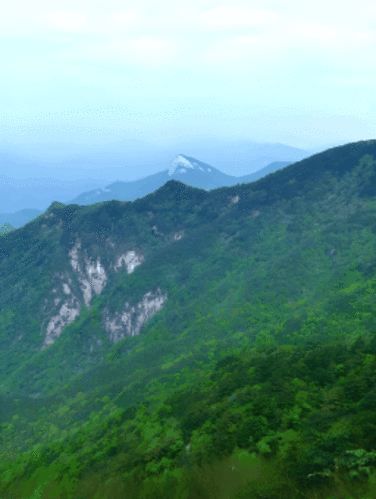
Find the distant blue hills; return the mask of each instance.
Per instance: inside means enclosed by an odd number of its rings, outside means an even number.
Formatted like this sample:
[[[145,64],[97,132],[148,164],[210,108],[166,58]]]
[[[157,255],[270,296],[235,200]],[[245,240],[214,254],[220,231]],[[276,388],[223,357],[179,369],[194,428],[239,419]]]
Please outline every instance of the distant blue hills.
[[[126,201],[132,201],[153,192],[173,178],[194,187],[210,190],[239,183],[253,182],[266,175],[323,150],[323,147],[307,151],[277,143],[267,143],[263,144],[246,141],[221,141],[214,138],[209,140],[200,138],[192,142],[181,142],[167,146],[151,146],[139,151],[133,151],[119,144],[108,150],[73,157],[53,164],[19,156],[17,151],[0,151],[0,226],[6,223],[11,228],[19,228],[44,212],[53,201],[84,205],[115,199]],[[138,172],[141,177],[130,181],[124,178],[125,174]],[[255,173],[239,175],[227,174],[220,170],[229,170],[234,173],[251,171]],[[150,170],[159,166],[162,168],[157,173],[147,174]],[[191,151],[190,155],[180,154],[178,149]]]
[[[178,180],[193,187],[208,190],[256,181],[256,180],[287,166],[292,163],[286,161],[274,162],[254,173],[238,177],[226,174],[214,167],[194,158],[180,154],[174,158],[169,168],[136,181],[119,181],[111,183],[103,188],[99,187],[82,193],[75,197],[65,202],[65,204],[72,204],[87,205],[114,199],[121,201],[132,201],[150,194],[172,179]],[[25,208],[12,213],[0,213],[0,226],[7,224],[7,228],[19,228],[35,218],[45,211],[37,208]]]

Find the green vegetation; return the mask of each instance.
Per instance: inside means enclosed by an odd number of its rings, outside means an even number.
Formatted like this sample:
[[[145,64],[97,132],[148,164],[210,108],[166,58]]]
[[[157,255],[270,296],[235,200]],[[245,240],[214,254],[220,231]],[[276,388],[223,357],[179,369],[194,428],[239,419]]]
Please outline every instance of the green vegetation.
[[[153,194],[128,204],[112,201],[90,206],[52,204],[48,211],[22,228],[3,236],[0,243],[1,313],[0,317],[1,417],[0,497],[6,499],[103,499],[107,497],[128,499],[191,499],[376,498],[376,274],[376,171],[376,141],[336,148],[291,165],[256,182],[207,192],[171,180]],[[43,314],[40,306],[54,283],[54,273],[66,271],[74,278],[67,255],[79,235],[82,245],[107,268],[105,240],[126,241],[146,258],[132,274],[109,275],[105,290],[93,300],[46,350],[37,351]],[[102,326],[103,307],[119,310],[125,300],[136,305],[146,293],[159,287],[169,295],[165,306],[142,327],[140,333],[111,345]],[[86,347],[93,336],[103,341],[90,358]],[[184,238],[173,242],[171,235],[183,229]],[[239,202],[229,204],[236,195]]]
[[[0,236],[1,236],[10,232],[14,230],[17,230],[12,225],[8,223],[4,223],[4,224],[0,226]]]

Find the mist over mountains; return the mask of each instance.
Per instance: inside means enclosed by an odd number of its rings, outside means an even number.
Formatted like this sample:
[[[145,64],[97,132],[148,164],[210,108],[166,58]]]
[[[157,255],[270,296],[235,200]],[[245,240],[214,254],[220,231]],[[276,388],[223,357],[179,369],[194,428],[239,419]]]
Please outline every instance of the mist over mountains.
[[[141,180],[128,182],[117,182],[109,185],[102,189],[100,188],[84,193],[69,201],[70,204],[77,204],[84,205],[116,199],[123,201],[133,201],[146,195],[154,191],[166,183],[170,179],[178,180],[188,185],[209,191],[224,186],[229,186],[254,181],[270,173],[286,166],[291,163],[287,162],[275,162],[267,166],[252,174],[236,177],[229,175],[223,173],[216,168],[191,157],[180,154],[171,162],[171,167],[165,170],[149,176]]]
[[[251,173],[275,161],[296,161],[315,153],[339,145],[338,141],[313,149],[305,150],[276,143],[261,143],[244,140],[224,140],[213,137],[200,137],[177,138],[159,142],[148,142],[144,140],[125,140],[110,143],[106,146],[102,145],[83,146],[74,148],[69,144],[36,144],[32,147],[25,146],[21,149],[6,147],[0,148],[0,175],[7,175],[22,179],[29,177],[52,177],[62,180],[81,179],[107,179],[108,182],[118,180],[124,181],[141,179],[152,173],[165,169],[174,157],[179,154],[184,154],[198,159],[214,166],[225,173],[236,176],[240,176]]]
[[[165,146],[141,143],[131,149],[128,143],[128,151],[123,145],[114,144],[109,151],[99,150],[92,154],[78,155],[64,160],[45,162],[41,150],[39,158],[35,152],[28,158],[22,156],[16,151],[0,151],[0,224],[8,223],[17,228],[31,220],[42,212],[54,201],[68,203],[73,201],[78,203],[97,202],[110,199],[112,195],[122,200],[132,200],[153,191],[168,179],[164,173],[173,160],[186,149],[195,153],[194,158],[203,164],[211,164],[216,177],[186,176],[185,180],[188,184],[207,189],[215,188],[221,185],[232,185],[238,182],[249,182],[297,160],[309,156],[309,152],[279,144],[261,144],[247,141],[225,142],[213,139],[194,141],[176,141]],[[137,178],[129,181],[129,176],[135,176],[135,171]],[[184,182],[184,176],[178,178]],[[123,182],[130,182],[126,187]],[[146,173],[152,171],[159,173]]]

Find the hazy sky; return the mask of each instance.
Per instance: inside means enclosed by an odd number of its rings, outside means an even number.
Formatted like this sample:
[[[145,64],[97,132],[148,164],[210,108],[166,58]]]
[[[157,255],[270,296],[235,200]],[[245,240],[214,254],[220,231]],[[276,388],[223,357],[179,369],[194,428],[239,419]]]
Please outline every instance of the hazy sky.
[[[157,143],[178,137],[214,137],[247,139],[260,142],[275,142],[306,149],[337,140],[341,143],[376,138],[376,106],[376,0],[317,0],[310,2],[299,0],[274,0],[217,2],[201,0],[147,1],[13,0],[3,3],[0,9],[0,148],[19,147],[19,151],[32,145],[68,152],[83,144],[88,148],[125,138],[137,138]]]

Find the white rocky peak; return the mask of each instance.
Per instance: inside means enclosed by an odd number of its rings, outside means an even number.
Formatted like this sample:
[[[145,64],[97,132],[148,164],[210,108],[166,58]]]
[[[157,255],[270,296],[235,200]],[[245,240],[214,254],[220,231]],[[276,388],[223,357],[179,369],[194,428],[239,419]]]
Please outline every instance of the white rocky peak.
[[[209,168],[204,168],[196,162],[194,161],[192,162],[189,160],[184,156],[180,154],[174,158],[168,171],[168,175],[173,175],[175,173],[184,173],[189,169],[198,169],[202,171],[206,171],[209,172],[212,170]]]

